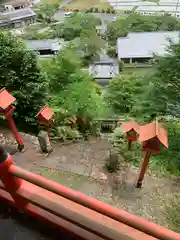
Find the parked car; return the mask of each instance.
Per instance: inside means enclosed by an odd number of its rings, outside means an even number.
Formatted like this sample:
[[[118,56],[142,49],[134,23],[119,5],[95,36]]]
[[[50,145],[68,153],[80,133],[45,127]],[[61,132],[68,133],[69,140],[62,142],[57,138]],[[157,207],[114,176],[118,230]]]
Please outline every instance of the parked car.
[[[71,17],[73,13],[74,12],[66,12],[65,15],[65,17]]]

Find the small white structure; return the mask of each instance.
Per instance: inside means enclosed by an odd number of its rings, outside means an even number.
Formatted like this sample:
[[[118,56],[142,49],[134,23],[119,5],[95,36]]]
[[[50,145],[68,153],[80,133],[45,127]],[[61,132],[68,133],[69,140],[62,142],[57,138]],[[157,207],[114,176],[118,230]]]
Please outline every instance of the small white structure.
[[[169,41],[178,42],[179,40],[179,32],[177,31],[171,31],[167,32],[149,32],[129,33],[126,37],[122,37],[117,39],[117,49],[118,59],[123,61],[127,63],[130,62],[143,62],[153,58],[155,54],[161,56],[165,55],[167,52],[167,48],[169,44]]]

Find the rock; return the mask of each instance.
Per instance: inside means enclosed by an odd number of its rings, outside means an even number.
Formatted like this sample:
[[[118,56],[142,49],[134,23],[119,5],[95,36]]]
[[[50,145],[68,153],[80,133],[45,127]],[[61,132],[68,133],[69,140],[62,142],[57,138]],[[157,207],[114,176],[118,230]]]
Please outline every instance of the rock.
[[[108,179],[107,175],[103,174],[105,173],[100,172],[99,175],[100,180],[107,181]]]
[[[52,149],[49,139],[48,135],[46,131],[41,130],[38,135],[38,139],[40,146],[41,149],[43,153],[49,153],[53,150]]]

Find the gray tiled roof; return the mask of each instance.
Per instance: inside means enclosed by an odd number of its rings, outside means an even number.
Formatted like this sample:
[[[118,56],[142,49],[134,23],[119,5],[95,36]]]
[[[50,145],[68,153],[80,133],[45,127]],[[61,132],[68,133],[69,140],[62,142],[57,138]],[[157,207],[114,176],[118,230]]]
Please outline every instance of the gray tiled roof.
[[[153,54],[157,54],[157,55],[161,56],[167,53],[167,47],[169,43],[169,39],[170,39],[175,42],[178,42],[179,38],[179,32],[177,31],[170,31],[168,32],[151,32],[133,33],[129,33],[126,37],[118,38],[117,43],[117,47],[118,57],[119,59],[124,58],[149,58],[153,57]]]
[[[36,13],[30,8],[24,8],[22,9],[16,10],[8,12],[7,12],[0,14],[0,22],[15,21],[26,18],[36,16]]]
[[[118,75],[119,73],[119,69],[118,64],[114,61],[99,61],[101,62],[96,62],[89,67],[89,72],[93,75],[94,75],[95,80],[96,79],[108,79],[108,78],[110,79]]]
[[[45,40],[30,40],[26,41],[26,45],[28,49],[34,51],[43,50],[47,50],[58,51],[62,48],[63,44],[64,43],[57,39],[47,39]]]

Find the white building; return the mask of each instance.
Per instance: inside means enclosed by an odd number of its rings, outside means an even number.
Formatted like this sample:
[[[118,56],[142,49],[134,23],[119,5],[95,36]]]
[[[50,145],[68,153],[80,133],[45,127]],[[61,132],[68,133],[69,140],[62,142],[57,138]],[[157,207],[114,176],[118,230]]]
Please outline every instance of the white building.
[[[167,52],[167,48],[169,44],[169,40],[175,42],[175,43],[179,41],[179,32],[175,31],[171,31],[167,32],[149,32],[129,33],[126,37],[122,37],[117,39],[117,49],[118,59],[123,61],[127,63],[138,62],[142,62],[147,61],[153,58],[154,54],[160,56],[164,56]]]
[[[161,14],[167,13],[173,16],[180,18],[180,1],[178,0],[160,0],[158,3],[145,1],[141,0],[108,0],[108,1],[114,9],[122,11],[130,11],[134,9],[135,9],[136,12],[143,15],[163,15]]]

